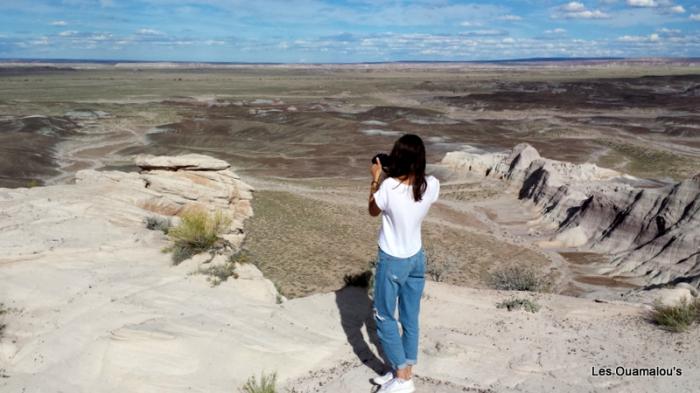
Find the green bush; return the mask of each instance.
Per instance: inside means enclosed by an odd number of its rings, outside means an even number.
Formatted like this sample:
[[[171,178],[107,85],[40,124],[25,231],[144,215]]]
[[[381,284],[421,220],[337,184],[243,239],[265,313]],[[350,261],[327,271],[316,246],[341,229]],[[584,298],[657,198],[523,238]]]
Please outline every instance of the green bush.
[[[173,262],[177,264],[190,257],[199,253],[211,250],[220,240],[220,235],[227,229],[231,221],[220,212],[218,212],[212,215],[201,209],[190,209],[181,214],[181,222],[176,226],[169,229],[168,235],[175,244],[168,250],[173,252]]]
[[[700,300],[689,301],[685,296],[677,305],[663,305],[660,301],[656,301],[651,312],[650,319],[656,324],[667,330],[674,332],[681,332],[685,331],[695,322],[700,321]]]
[[[260,381],[256,380],[255,376],[251,377],[242,388],[244,393],[276,393],[276,372],[266,376],[263,372],[260,377]]]
[[[528,291],[537,292],[545,292],[550,289],[551,285],[548,277],[538,272],[534,269],[529,267],[522,267],[516,265],[503,268],[499,270],[490,273],[487,279],[489,285],[495,289],[502,290]]]
[[[522,308],[526,311],[534,313],[540,310],[540,305],[533,301],[529,299],[521,298],[510,298],[512,299],[505,300],[497,304],[497,308],[505,308],[509,311],[517,310]]]

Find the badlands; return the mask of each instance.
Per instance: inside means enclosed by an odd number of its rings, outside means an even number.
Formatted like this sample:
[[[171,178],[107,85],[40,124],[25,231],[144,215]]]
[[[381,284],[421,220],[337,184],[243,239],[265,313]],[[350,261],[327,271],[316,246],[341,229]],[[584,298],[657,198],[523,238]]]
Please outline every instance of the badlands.
[[[250,376],[277,372],[279,392],[370,392],[369,379],[382,369],[367,289],[345,284],[368,270],[376,252],[377,221],[365,214],[369,157],[388,148],[401,132],[418,132],[427,142],[429,169],[443,184],[440,202],[433,207],[424,228],[430,275],[422,305],[421,351],[415,379],[421,392],[693,392],[697,389],[700,331],[695,325],[682,334],[665,331],[647,319],[656,298],[669,304],[697,296],[698,264],[699,68],[695,63],[580,63],[537,65],[408,65],[276,67],[133,69],[114,66],[0,67],[0,268],[0,326],[0,392],[237,392]],[[173,264],[169,236],[147,227],[149,219],[179,221],[178,216],[190,206],[226,213],[227,225],[216,249]],[[551,282],[549,293],[492,290],[488,277],[497,270],[514,266],[530,267]],[[509,311],[496,305],[516,296],[540,304],[538,312]],[[603,369],[626,372],[670,370],[670,376],[604,375]],[[221,269],[232,273],[219,283],[211,273]],[[228,257],[245,252],[251,264]]]

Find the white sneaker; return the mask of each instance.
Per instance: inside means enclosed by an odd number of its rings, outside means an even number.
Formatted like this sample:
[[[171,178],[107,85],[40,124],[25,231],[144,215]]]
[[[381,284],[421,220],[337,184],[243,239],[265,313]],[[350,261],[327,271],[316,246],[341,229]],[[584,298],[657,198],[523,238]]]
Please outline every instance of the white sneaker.
[[[379,389],[378,393],[412,393],[416,390],[412,380],[405,380],[398,378],[393,378],[392,380],[385,384]]]
[[[372,382],[377,385],[383,385],[387,383],[393,379],[394,377],[392,371],[390,371],[386,373],[386,374],[372,378]]]

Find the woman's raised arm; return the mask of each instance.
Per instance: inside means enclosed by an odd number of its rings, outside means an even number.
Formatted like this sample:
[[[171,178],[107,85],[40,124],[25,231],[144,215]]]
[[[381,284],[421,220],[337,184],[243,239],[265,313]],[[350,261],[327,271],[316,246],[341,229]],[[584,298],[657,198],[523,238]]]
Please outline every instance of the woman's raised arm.
[[[370,188],[370,192],[368,204],[368,211],[371,216],[375,217],[381,214],[381,210],[377,204],[374,197],[374,193],[379,189],[379,180],[381,176],[381,163],[377,157],[375,164],[374,162],[370,168],[370,172],[372,176],[372,180]]]

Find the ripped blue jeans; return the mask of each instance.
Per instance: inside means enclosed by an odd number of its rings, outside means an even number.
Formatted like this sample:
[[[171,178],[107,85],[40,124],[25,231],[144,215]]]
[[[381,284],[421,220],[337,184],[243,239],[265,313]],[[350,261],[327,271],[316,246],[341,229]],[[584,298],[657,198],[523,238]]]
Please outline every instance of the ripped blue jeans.
[[[423,249],[409,258],[396,258],[379,249],[375,277],[373,306],[378,335],[382,348],[392,367],[396,370],[416,364],[417,360],[419,335],[419,314],[421,297],[425,284],[425,257]],[[395,314],[398,305],[398,320],[401,324],[402,336],[399,332],[399,328]]]

